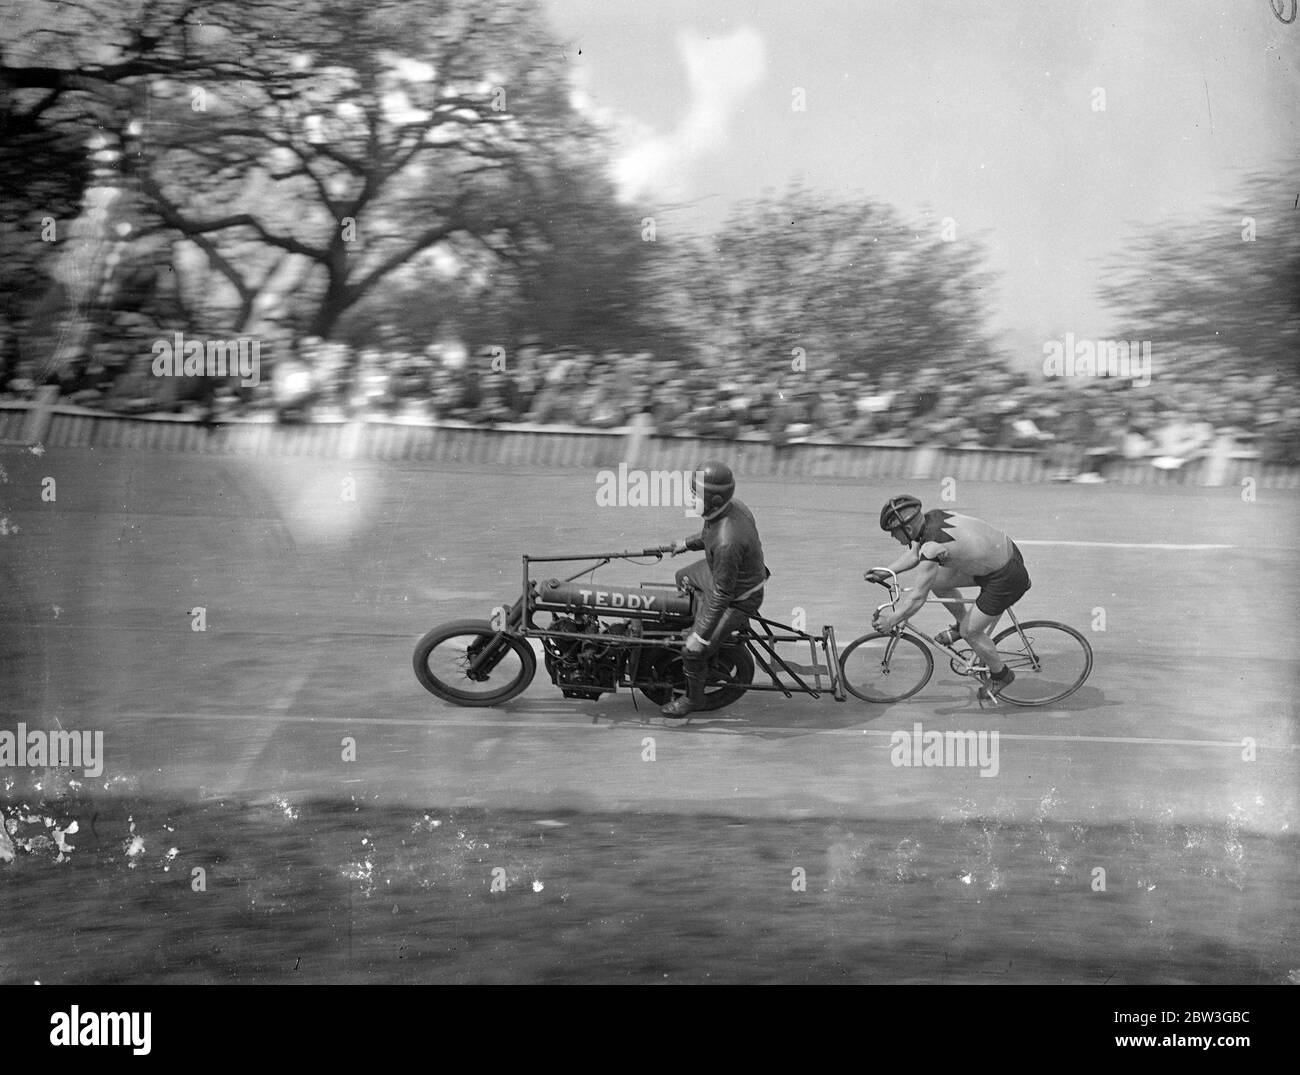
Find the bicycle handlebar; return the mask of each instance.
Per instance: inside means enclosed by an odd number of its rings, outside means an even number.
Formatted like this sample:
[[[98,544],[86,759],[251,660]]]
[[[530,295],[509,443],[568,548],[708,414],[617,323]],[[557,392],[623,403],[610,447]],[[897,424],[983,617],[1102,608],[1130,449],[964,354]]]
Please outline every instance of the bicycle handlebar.
[[[888,590],[890,595],[890,606],[895,607],[902,594],[902,589],[899,583],[897,574],[889,568],[884,567],[870,568],[864,575],[864,581],[880,585]],[[888,575],[889,579],[872,578],[868,576],[876,572],[882,572]],[[886,607],[882,605],[880,609]]]

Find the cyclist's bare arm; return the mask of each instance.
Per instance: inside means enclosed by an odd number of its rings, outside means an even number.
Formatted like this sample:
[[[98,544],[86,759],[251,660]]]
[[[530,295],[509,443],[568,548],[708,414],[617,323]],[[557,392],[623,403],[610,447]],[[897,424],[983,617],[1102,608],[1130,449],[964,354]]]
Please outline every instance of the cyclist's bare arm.
[[[919,543],[913,543],[901,556],[888,566],[889,570],[898,574],[914,569],[921,561]]]
[[[921,566],[915,580],[916,585],[902,594],[895,609],[891,611],[887,609],[882,611],[874,625],[880,630],[889,630],[894,626],[907,620],[923,607],[936,581],[941,567],[937,562],[927,560]]]

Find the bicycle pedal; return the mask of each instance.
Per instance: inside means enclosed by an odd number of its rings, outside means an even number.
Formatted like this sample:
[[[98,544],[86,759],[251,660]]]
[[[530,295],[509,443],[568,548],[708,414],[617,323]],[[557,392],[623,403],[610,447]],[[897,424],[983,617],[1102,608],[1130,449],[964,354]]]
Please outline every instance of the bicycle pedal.
[[[996,694],[992,690],[988,681],[986,671],[981,673],[973,673],[980,679],[980,685],[976,691],[976,698],[982,710],[986,701],[990,703],[994,707],[998,707],[1000,704]]]

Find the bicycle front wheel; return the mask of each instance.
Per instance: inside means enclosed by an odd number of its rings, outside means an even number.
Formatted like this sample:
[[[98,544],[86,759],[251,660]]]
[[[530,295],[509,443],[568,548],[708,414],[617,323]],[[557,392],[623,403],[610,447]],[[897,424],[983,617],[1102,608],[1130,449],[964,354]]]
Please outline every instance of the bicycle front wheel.
[[[924,687],[933,673],[933,659],[927,647],[913,636],[873,633],[854,640],[842,652],[840,662],[843,685],[855,697],[872,703],[886,703],[900,701],[914,695]]]
[[[1078,690],[1088,678],[1092,668],[1093,656],[1090,644],[1080,632],[1063,624],[1050,621],[1030,621],[1014,626],[1000,633],[994,640],[1000,657],[1015,673],[1015,680],[997,694],[998,699],[1022,706],[1041,706],[1064,699]]]

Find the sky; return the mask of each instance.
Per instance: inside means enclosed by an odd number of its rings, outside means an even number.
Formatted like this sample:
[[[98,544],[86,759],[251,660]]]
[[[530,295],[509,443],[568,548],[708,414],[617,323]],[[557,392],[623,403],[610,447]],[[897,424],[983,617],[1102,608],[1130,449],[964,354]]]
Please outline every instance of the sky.
[[[1041,364],[1043,343],[1069,332],[1089,340],[1141,335],[1097,298],[1108,270],[1125,263],[1139,229],[1165,221],[1219,216],[1234,234],[1251,208],[1236,202],[1243,175],[1261,171],[1278,176],[1277,198],[1289,207],[1300,190],[1294,166],[1300,141],[1300,19],[1284,25],[1270,7],[1289,15],[1291,0],[926,0],[922,3],[875,0],[543,0],[571,71],[575,101],[619,132],[611,170],[626,198],[655,208],[658,228],[717,229],[738,201],[785,189],[792,180],[837,197],[859,194],[890,203],[909,219],[937,229],[950,216],[959,240],[980,237],[1000,280],[990,300],[990,323],[1019,360]]]

